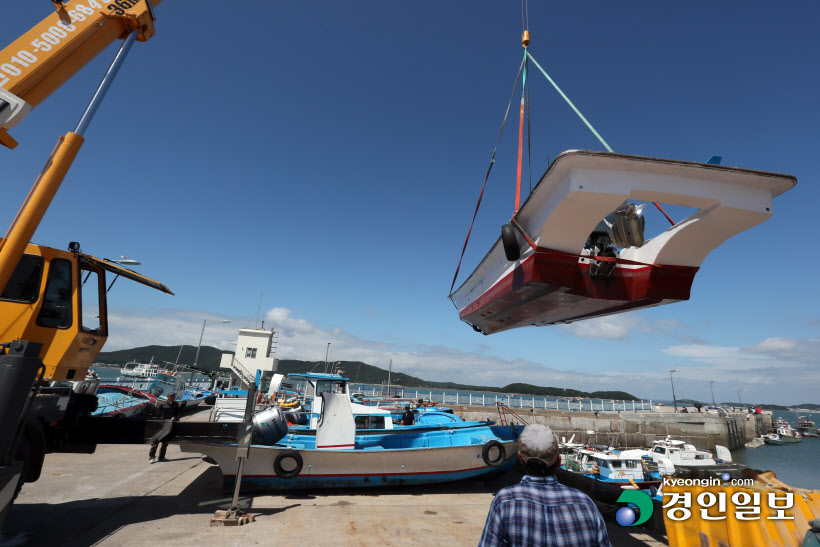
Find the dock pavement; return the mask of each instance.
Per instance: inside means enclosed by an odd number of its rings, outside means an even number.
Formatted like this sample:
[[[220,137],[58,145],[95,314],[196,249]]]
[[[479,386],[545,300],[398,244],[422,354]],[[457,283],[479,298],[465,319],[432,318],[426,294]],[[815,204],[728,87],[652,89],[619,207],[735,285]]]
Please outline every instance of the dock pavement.
[[[341,489],[269,494],[242,494],[239,507],[257,516],[255,522],[239,527],[211,527],[210,520],[216,510],[229,508],[232,492],[223,492],[220,468],[205,462],[199,456],[181,452],[177,446],[168,446],[168,462],[148,463],[148,445],[100,445],[94,454],[48,454],[39,481],[24,486],[6,521],[6,535],[29,534],[29,545],[73,546],[142,546],[148,544],[230,546],[292,544],[371,546],[392,545],[477,545],[493,495],[502,487],[519,482],[521,475],[513,471],[489,480],[472,480],[438,485],[369,489]],[[613,546],[667,546],[666,537],[640,529],[623,528],[610,518],[606,523]],[[208,408],[182,418],[197,421],[207,419]]]

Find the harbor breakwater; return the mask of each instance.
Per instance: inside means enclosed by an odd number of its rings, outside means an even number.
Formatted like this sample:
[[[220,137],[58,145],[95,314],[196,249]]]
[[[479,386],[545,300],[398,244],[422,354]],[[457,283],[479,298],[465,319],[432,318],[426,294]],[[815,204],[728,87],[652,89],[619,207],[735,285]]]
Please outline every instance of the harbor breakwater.
[[[722,445],[732,450],[743,448],[746,442],[772,430],[772,415],[769,411],[758,415],[736,414],[723,416],[695,412],[685,413],[661,412],[603,412],[530,409],[513,409],[518,418],[507,413],[508,422],[521,423],[540,423],[550,426],[558,435],[568,441],[574,435],[574,442],[609,445],[624,448],[646,448],[651,446],[653,441],[668,435],[675,439],[684,441],[702,449],[714,450],[715,445]],[[466,420],[492,420],[499,423],[498,413],[485,407],[466,405],[452,405],[453,411]]]

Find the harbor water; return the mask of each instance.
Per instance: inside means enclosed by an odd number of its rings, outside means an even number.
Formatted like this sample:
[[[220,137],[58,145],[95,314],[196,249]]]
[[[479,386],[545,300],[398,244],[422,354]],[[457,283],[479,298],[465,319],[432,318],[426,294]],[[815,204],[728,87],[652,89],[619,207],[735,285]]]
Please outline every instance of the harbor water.
[[[98,376],[102,384],[122,385],[139,389],[146,389],[151,383],[153,379],[143,379],[130,377],[123,375],[120,368],[97,367],[92,369]],[[208,389],[213,381],[206,375],[191,371],[181,372],[181,374],[186,383],[200,389]],[[191,372],[193,372],[193,378],[191,381]]]
[[[732,451],[733,458],[736,462],[761,471],[774,471],[778,478],[790,486],[796,487],[820,489],[820,438],[803,437],[800,443],[793,443],[781,445],[764,445],[758,448],[751,449],[747,448]],[[798,413],[782,411],[773,411],[774,421],[781,417],[796,428]],[[815,421],[820,421],[820,413],[805,414]]]

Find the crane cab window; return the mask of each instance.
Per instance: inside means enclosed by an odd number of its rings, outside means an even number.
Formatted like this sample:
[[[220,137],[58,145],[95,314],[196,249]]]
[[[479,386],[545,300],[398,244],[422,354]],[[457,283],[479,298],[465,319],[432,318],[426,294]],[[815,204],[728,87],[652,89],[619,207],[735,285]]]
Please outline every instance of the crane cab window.
[[[107,330],[107,326],[105,302],[105,277],[101,273],[81,263],[81,275],[83,280],[81,290],[81,309],[80,322],[84,331],[99,334],[105,335]]]
[[[0,296],[0,300],[13,302],[32,303],[37,300],[43,271],[44,259],[40,256],[24,254],[15,269],[5,288]]]
[[[72,266],[70,261],[65,259],[52,259],[50,263],[42,305],[36,321],[39,326],[64,329],[71,326],[73,313],[72,300]]]

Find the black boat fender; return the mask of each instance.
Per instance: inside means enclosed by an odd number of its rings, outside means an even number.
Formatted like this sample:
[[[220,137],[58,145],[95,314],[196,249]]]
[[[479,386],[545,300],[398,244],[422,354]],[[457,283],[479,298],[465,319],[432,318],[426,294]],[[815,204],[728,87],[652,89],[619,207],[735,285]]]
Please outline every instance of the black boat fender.
[[[514,262],[520,259],[521,251],[517,238],[516,232],[514,228],[511,224],[506,224],[502,226],[501,233],[502,242],[505,255],[508,261]]]
[[[483,446],[482,453],[482,458],[486,465],[493,467],[499,466],[506,458],[506,451],[504,446],[497,440],[490,440]],[[497,448],[497,456],[491,460],[491,454],[494,448]]]
[[[288,449],[283,451],[275,458],[273,466],[277,476],[284,479],[289,479],[294,478],[299,475],[303,467],[303,459],[299,452],[291,449]],[[282,467],[282,461],[289,458],[294,460],[295,465],[292,469],[287,470]]]

